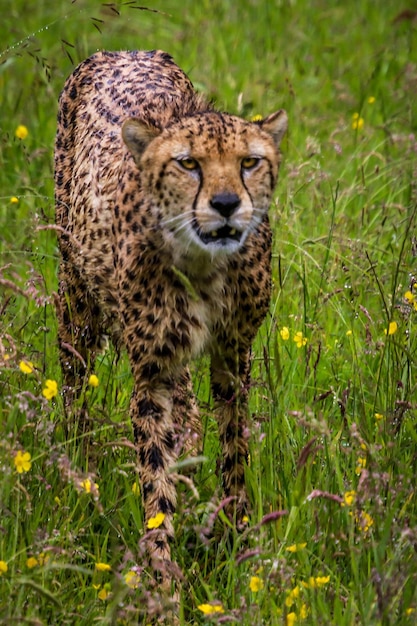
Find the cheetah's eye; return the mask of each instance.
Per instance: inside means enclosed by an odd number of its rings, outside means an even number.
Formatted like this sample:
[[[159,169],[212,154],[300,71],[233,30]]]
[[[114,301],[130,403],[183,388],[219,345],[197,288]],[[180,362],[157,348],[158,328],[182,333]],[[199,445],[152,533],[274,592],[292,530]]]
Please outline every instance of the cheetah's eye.
[[[184,157],[186,158],[181,158],[177,159],[177,162],[185,169],[191,171],[189,170],[194,170],[199,169],[199,165],[196,159],[195,159],[191,157]]]
[[[257,157],[246,157],[242,159],[241,163],[241,167],[244,169],[249,170],[247,169],[252,169],[259,163],[261,159]]]

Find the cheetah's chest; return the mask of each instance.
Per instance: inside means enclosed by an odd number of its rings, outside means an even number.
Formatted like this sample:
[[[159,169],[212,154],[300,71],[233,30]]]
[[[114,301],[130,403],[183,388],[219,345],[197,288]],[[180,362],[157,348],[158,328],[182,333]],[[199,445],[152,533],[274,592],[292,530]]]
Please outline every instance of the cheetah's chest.
[[[189,337],[189,353],[184,355],[184,361],[197,357],[204,352],[211,352],[217,342],[218,336],[222,329],[228,328],[229,333],[235,321],[234,314],[236,307],[236,297],[233,297],[233,290],[228,273],[223,271],[210,276],[200,283],[190,280],[192,291],[188,291],[188,296],[185,315],[182,315],[182,321],[187,321]],[[175,315],[181,311],[173,310],[171,314]]]

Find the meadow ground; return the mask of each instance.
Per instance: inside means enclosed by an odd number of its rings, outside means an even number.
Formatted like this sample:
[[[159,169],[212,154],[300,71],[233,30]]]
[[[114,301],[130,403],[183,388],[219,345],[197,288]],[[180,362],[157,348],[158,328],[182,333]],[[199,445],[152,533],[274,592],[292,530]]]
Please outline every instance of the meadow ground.
[[[417,85],[416,12],[395,0],[306,1],[151,0],[144,11],[137,2],[0,0],[0,189],[0,624],[51,625],[130,624],[160,608],[143,565],[140,539],[144,531],[128,408],[131,383],[127,361],[109,349],[98,362],[93,382],[84,392],[90,417],[87,455],[76,424],[66,422],[61,399],[54,302],[58,258],[54,222],[52,156],[58,93],[75,64],[98,49],[161,48],[171,53],[201,91],[226,110],[249,117],[285,108],[291,118],[280,182],[270,214],[275,234],[271,312],[258,337],[253,368],[251,461],[247,477],[253,508],[248,532],[238,536],[218,508],[222,496],[216,465],[218,446],[211,412],[206,361],[198,362],[193,371],[204,423],[206,460],[198,467],[194,485],[180,484],[174,555],[184,574],[180,611],[182,624],[227,623],[278,625],[307,624],[362,625],[415,624],[417,620],[417,499],[416,493],[417,323],[416,230]]]

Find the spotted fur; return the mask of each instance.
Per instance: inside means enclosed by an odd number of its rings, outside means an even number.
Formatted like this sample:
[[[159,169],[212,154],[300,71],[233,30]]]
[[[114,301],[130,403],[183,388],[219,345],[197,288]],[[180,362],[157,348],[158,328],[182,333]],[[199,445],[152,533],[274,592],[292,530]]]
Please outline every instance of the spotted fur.
[[[58,318],[61,363],[68,391],[79,388],[94,363],[104,332],[119,346],[126,346],[135,382],[130,409],[138,455],[146,522],[160,512],[166,513],[164,522],[149,544],[153,558],[170,559],[169,540],[173,535],[172,517],[176,504],[176,489],[170,469],[177,460],[179,443],[185,439],[188,452],[201,449],[201,429],[188,368],[189,361],[206,350],[211,356],[211,382],[222,449],[222,466],[225,495],[235,497],[235,510],[240,520],[249,506],[243,479],[247,453],[247,397],[249,388],[251,343],[269,307],[271,235],[267,214],[279,167],[279,145],[288,121],[282,110],[255,124],[215,110],[196,94],[188,78],[165,52],[101,52],[82,62],[68,79],[60,97],[55,156],[56,208],[60,253]]]

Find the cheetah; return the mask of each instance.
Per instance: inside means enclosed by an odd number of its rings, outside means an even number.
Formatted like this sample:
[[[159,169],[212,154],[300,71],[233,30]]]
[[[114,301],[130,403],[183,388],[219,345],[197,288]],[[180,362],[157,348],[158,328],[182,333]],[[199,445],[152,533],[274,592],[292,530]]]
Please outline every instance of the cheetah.
[[[155,568],[169,562],[177,490],[171,469],[177,461],[181,442],[189,455],[201,450],[202,431],[188,363],[203,352],[210,354],[211,387],[222,450],[222,474],[225,495],[233,502],[232,514],[241,522],[249,508],[243,473],[248,455],[248,400],[252,342],[269,308],[271,273],[271,231],[267,215],[281,160],[279,146],[287,127],[287,115],[282,109],[255,123],[218,111],[193,90],[192,83],[167,53],[160,51],[133,51],[125,52],[99,52],[82,62],[67,80],[60,97],[55,152],[56,218],[60,258],[57,304],[59,345],[64,384],[69,399],[91,372],[105,333],[119,346],[127,348],[134,384],[130,406],[146,523],[159,513],[165,514],[161,527],[149,534],[149,551]]]

